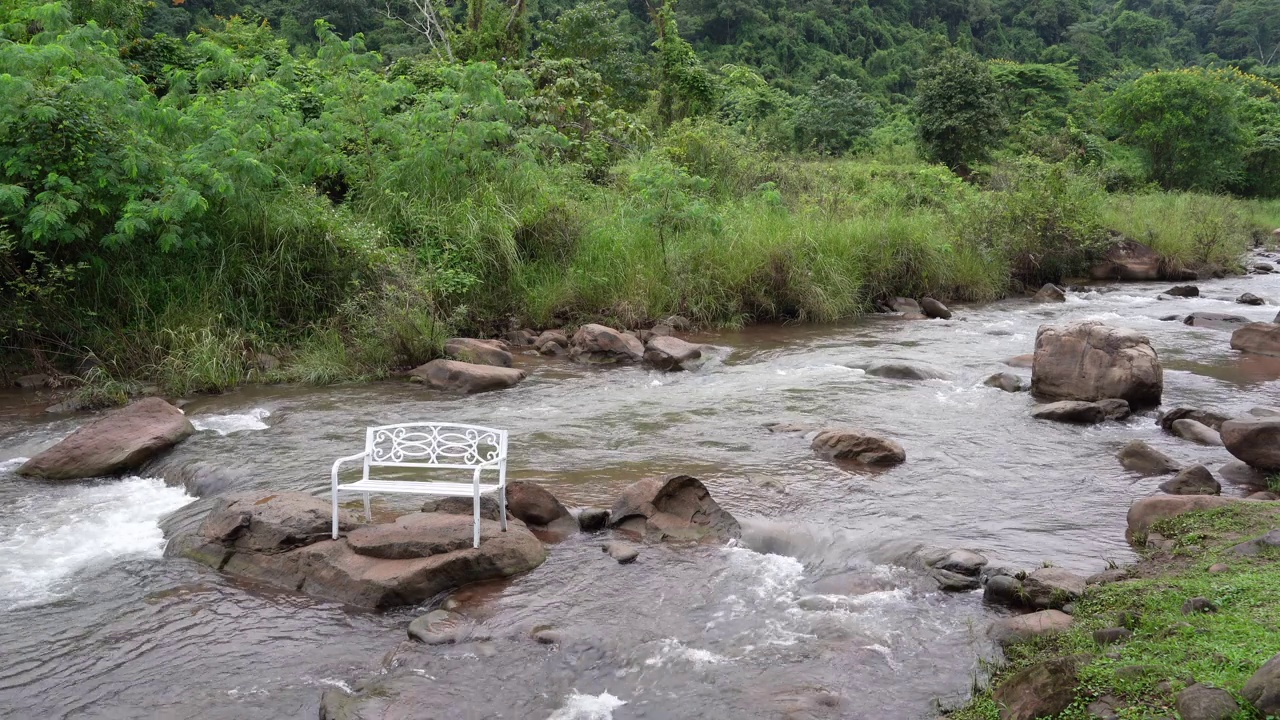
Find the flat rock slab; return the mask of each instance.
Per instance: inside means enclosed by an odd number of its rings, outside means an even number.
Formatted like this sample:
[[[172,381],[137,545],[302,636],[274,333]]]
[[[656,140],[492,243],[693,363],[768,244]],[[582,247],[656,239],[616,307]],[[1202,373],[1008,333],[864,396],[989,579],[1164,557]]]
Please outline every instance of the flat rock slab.
[[[664,540],[668,539],[722,542],[741,537],[741,527],[734,517],[718,505],[702,482],[690,476],[681,475],[665,479],[647,479],[636,482],[624,489],[610,511],[609,527],[626,530],[647,539]]]
[[[527,377],[526,372],[518,369],[470,363],[455,360],[437,359],[416,368],[410,372],[411,376],[438,390],[471,394],[508,388],[517,384]]]
[[[181,410],[158,398],[146,398],[109,413],[79,428],[66,438],[28,460],[16,471],[21,475],[57,480],[70,480],[117,475],[137,468],[148,460],[190,436],[195,430]]]
[[[329,500],[299,492],[248,491],[219,497],[199,529],[200,535],[208,541],[221,544],[232,550],[271,554],[283,552],[332,537],[332,507]],[[357,518],[347,510],[339,509],[339,531],[345,532],[356,526]]]
[[[347,538],[348,545],[357,554],[370,557],[393,560],[423,558],[464,549],[473,546],[474,517],[469,515],[433,512],[429,513],[418,512],[399,517],[394,522],[360,526],[351,531]],[[481,523],[492,522],[482,518]]]
[[[1252,322],[1247,318],[1239,315],[1205,312],[1193,312],[1183,319],[1183,323],[1189,326],[1206,328],[1231,332]]]
[[[867,375],[889,379],[912,380],[948,379],[950,375],[942,370],[925,365],[892,361],[879,361],[871,364],[864,369]]]
[[[1032,417],[1037,419],[1079,424],[1097,424],[1107,420],[1107,413],[1103,406],[1095,402],[1081,401],[1058,401],[1041,406],[1033,410]]]

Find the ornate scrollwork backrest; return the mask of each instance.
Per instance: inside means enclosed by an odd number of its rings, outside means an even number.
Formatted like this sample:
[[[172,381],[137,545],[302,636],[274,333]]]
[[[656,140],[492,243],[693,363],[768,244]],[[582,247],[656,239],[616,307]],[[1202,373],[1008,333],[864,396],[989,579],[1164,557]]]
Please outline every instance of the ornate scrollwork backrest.
[[[471,467],[493,463],[501,459],[505,444],[502,431],[472,426],[424,423],[418,424],[370,428],[369,459],[371,465],[394,463],[429,466],[434,465],[466,466]]]

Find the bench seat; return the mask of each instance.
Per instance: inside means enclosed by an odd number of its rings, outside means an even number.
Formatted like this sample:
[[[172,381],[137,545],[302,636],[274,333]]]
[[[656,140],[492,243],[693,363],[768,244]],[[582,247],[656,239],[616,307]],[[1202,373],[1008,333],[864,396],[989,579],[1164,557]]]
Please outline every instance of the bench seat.
[[[340,485],[339,489],[343,491],[394,493],[468,497],[473,496],[474,488],[472,483],[455,482],[382,480],[370,479]],[[479,491],[482,495],[500,489],[498,484],[479,484]]]

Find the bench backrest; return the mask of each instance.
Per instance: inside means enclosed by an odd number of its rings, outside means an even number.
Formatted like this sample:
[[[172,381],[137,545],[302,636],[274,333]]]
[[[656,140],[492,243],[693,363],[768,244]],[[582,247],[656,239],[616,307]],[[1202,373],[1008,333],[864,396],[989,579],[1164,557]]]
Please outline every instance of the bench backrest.
[[[491,468],[504,470],[507,453],[507,431],[471,425],[440,423],[406,423],[367,428],[365,466],[366,478],[369,468],[382,466],[457,469]]]

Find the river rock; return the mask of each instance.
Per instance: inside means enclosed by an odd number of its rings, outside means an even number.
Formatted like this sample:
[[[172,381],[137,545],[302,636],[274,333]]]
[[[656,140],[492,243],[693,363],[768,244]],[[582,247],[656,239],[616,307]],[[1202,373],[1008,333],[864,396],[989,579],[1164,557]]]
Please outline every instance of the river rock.
[[[1260,262],[1254,264],[1251,269],[1254,274],[1271,274],[1274,270],[1274,266],[1269,263]]]
[[[1218,432],[1203,424],[1191,419],[1178,419],[1171,424],[1171,431],[1176,436],[1194,443],[1207,446],[1222,446],[1223,442]]]
[[[1240,708],[1230,693],[1224,690],[1197,683],[1186,688],[1176,695],[1175,706],[1182,720],[1230,720],[1239,712]]]
[[[340,529],[350,537],[330,540],[330,507],[329,500],[300,493],[259,491],[221,498],[196,534],[177,537],[165,553],[194,559],[229,574],[326,599],[376,609],[423,603],[441,592],[474,582],[500,578],[533,569],[545,559],[545,548],[520,522],[512,520],[506,533],[492,520],[481,520],[482,547],[472,548],[472,517],[445,513],[416,513],[398,518],[392,523],[354,527],[354,518],[345,510],[340,513]]]
[[[572,338],[569,356],[577,362],[598,364],[608,363],[638,362],[644,358],[645,347],[635,336],[598,324],[588,324],[579,328]]]
[[[992,623],[986,632],[989,638],[1004,648],[1035,637],[1057,634],[1066,631],[1072,626],[1073,617],[1059,610],[1049,609],[1018,616],[1003,618]]]
[[[1060,303],[1065,302],[1066,297],[1063,289],[1052,283],[1045,283],[1035,294],[1031,300],[1034,303]]]
[[[1236,545],[1231,548],[1231,552],[1238,556],[1249,557],[1255,556],[1266,550],[1274,550],[1280,547],[1280,530],[1272,530],[1265,535]]]
[[[1212,411],[1180,406],[1160,415],[1158,423],[1164,431],[1174,433],[1173,423],[1179,420],[1186,419],[1192,420],[1216,431],[1220,430],[1222,423],[1229,419],[1228,416]]]
[[[1199,297],[1200,293],[1199,288],[1193,285],[1184,285],[1182,286],[1176,286],[1169,289],[1164,294],[1173,297]]]
[[[466,617],[452,611],[441,609],[437,609],[417,618],[410,623],[407,633],[410,638],[428,645],[438,645],[455,643],[464,640],[469,633],[471,624]]]
[[[639,549],[632,544],[619,541],[611,541],[602,545],[602,550],[620,564],[628,564],[633,562],[639,557]]]
[[[1153,448],[1143,441],[1133,440],[1124,446],[1117,455],[1123,467],[1132,472],[1147,476],[1161,475],[1176,472],[1179,468],[1178,463],[1168,456]]]
[[[1094,320],[1062,326],[1042,325],[1037,334],[1032,372],[1032,392],[1039,397],[1056,400],[1077,400],[1094,401],[1111,398],[1124,398],[1135,410],[1159,405],[1163,387],[1163,370],[1157,355],[1146,337],[1132,330],[1110,327]]]
[[[1216,474],[1227,482],[1232,484],[1253,487],[1263,487],[1267,485],[1267,475],[1243,462],[1238,460],[1232,460],[1219,467]]]
[[[891,379],[912,380],[946,379],[950,376],[942,370],[924,365],[893,361],[878,361],[869,365],[865,370],[866,374],[872,376]]]
[[[1000,710],[1000,720],[1033,720],[1047,716],[1055,716],[1068,708],[1075,700],[1076,688],[1079,682],[1078,671],[1089,662],[1090,657],[1086,655],[1074,655],[1046,661],[1028,667],[1005,679],[993,693],[993,699]]]
[[[557,345],[562,349],[568,348],[570,345],[569,337],[563,331],[555,329],[550,329],[541,332],[534,342],[534,346],[543,354],[560,354],[556,352],[548,352],[546,348],[549,344],[553,343]]]
[[[1274,323],[1254,322],[1243,326],[1233,332],[1231,340],[1231,348],[1246,353],[1280,357],[1280,325]]]
[[[47,386],[53,383],[52,378],[44,374],[30,374],[18,377],[14,383],[17,388],[24,389],[35,389]]]
[[[990,376],[985,380],[983,384],[988,387],[993,387],[1011,393],[1016,393],[1027,389],[1027,386],[1021,377],[1013,373],[1007,372],[1000,372]]]
[[[1258,713],[1264,716],[1280,716],[1280,654],[1276,654],[1268,661],[1246,681],[1241,692],[1242,697],[1251,704]]]
[[[1103,260],[1091,268],[1089,274],[1092,280],[1115,280],[1134,281],[1157,280],[1162,277],[1160,256],[1150,248],[1134,241],[1125,239],[1114,244],[1106,253]]]
[[[477,364],[445,359],[433,360],[410,371],[410,376],[438,390],[468,394],[497,390],[512,387],[525,379],[527,375],[525,371],[511,368]]]
[[[508,368],[512,367],[512,355],[508,352],[496,341],[468,338],[453,338],[446,341],[444,348],[445,354],[453,359],[467,363]]]
[[[1106,420],[1106,411],[1099,403],[1080,401],[1059,401],[1040,406],[1032,412],[1032,417],[1038,419],[1081,424],[1097,424]]]
[[[899,297],[895,297],[883,304],[883,308],[888,312],[901,313],[909,315],[922,315],[922,307],[914,300],[909,298]]]
[[[1219,495],[1221,491],[1221,486],[1208,469],[1202,465],[1195,465],[1181,471],[1173,478],[1159,485],[1163,492],[1174,495]]]
[[[1241,499],[1200,495],[1158,495],[1133,501],[1127,515],[1126,539],[1131,543],[1136,543],[1145,539],[1153,523],[1188,512],[1210,509],[1245,501]]]
[[[1120,421],[1132,416],[1132,410],[1128,402],[1122,399],[1114,398],[1099,400],[1096,404],[1101,407],[1107,420]]]
[[[920,305],[924,315],[933,319],[950,319],[953,313],[942,303],[937,300],[930,297],[926,297],[921,300]]]
[[[472,497],[445,497],[434,497],[426,500],[420,510],[425,513],[435,512],[473,517],[474,510]],[[493,493],[486,493],[481,495],[480,514],[482,519],[498,521],[500,512],[498,500]]]
[[[1227,421],[1222,425],[1221,440],[1231,454],[1254,468],[1268,473],[1280,471],[1280,417],[1266,417],[1246,416]]]
[[[1239,296],[1235,301],[1239,304],[1254,306],[1266,305],[1266,301],[1262,298],[1247,292]]]
[[[1050,608],[1059,609],[1064,605],[1079,598],[1084,593],[1086,586],[1086,578],[1061,568],[1051,567],[1037,568],[1022,580],[1022,589],[1029,607],[1045,609]]]
[[[1133,632],[1127,628],[1121,627],[1112,627],[1095,630],[1091,635],[1096,644],[1103,646],[1120,643],[1132,638]]]
[[[1280,494],[1269,491],[1260,491],[1249,494],[1245,499],[1251,501],[1270,502],[1280,500]]]
[[[667,540],[690,540],[720,542],[741,537],[741,529],[737,520],[719,506],[701,481],[685,474],[665,479],[648,479],[639,481],[625,488],[610,510],[609,526],[630,532],[646,539]]]
[[[58,443],[34,456],[18,468],[17,474],[54,480],[69,480],[116,475],[136,469],[145,462],[187,438],[195,430],[181,410],[158,398],[146,398],[109,413],[79,428]]]
[[[1249,319],[1242,316],[1219,313],[1205,312],[1193,312],[1183,319],[1184,324],[1195,327],[1204,327],[1217,330],[1232,331],[1250,323]]]
[[[1005,360],[1004,364],[1011,367],[1020,368],[1032,368],[1034,364],[1034,354],[1025,354],[1023,355],[1014,356]]]
[[[514,329],[505,333],[503,337],[507,344],[513,347],[528,347],[533,345],[537,337],[536,333],[529,329]]]
[[[660,370],[670,371],[694,369],[702,356],[701,349],[696,345],[671,336],[654,336],[647,342],[644,358],[649,364]]]
[[[811,442],[811,448],[820,456],[830,460],[846,460],[868,465],[890,465],[904,462],[906,458],[905,452],[901,445],[895,441],[856,428],[828,428],[818,432]]]
[[[551,526],[557,523],[567,523],[576,528],[577,524],[571,514],[557,498],[544,488],[532,482],[519,480],[509,482],[506,489],[508,511],[515,517],[531,526]]]
[[[579,513],[577,517],[580,530],[584,532],[596,532],[604,529],[608,523],[609,513],[608,509],[594,508],[583,508]]]

